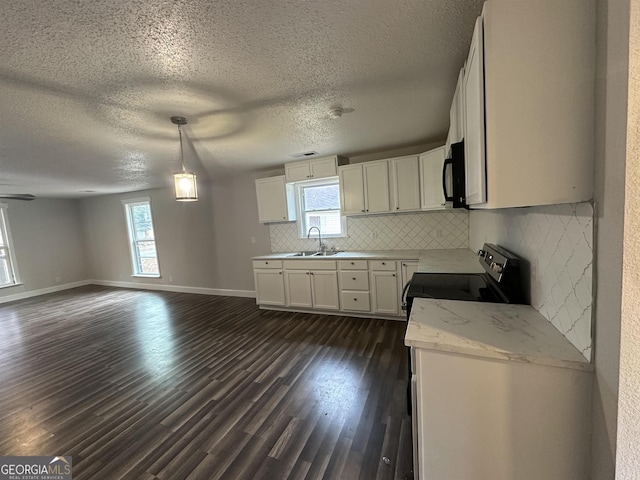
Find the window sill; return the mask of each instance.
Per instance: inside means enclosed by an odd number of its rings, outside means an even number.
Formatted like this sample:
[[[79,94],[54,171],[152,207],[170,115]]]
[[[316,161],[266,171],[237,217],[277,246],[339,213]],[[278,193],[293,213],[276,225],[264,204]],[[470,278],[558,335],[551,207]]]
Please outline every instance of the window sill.
[[[17,283],[8,284],[4,285],[0,285],[0,289],[8,288],[18,286],[20,286],[24,284],[19,282]]]
[[[131,275],[131,277],[146,278],[161,278],[161,275],[149,274],[133,274],[135,275]]]

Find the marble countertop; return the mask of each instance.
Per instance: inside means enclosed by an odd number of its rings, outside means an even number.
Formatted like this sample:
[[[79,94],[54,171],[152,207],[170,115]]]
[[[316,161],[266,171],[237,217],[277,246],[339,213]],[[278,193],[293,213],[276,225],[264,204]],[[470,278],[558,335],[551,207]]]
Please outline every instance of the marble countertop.
[[[405,344],[408,346],[481,357],[523,362],[582,370],[593,370],[592,364],[548,321],[529,305],[502,304],[417,298],[414,301],[405,337]]]
[[[439,250],[391,250],[369,251],[356,251],[340,252],[333,256],[303,257],[293,257],[291,252],[275,253],[253,257],[253,260],[286,259],[302,259],[306,260],[313,259],[333,259],[337,260],[354,259],[360,259],[373,260],[378,259],[401,260],[418,260],[418,271],[434,273],[475,273],[484,271],[481,266],[476,255],[470,249],[441,249]]]

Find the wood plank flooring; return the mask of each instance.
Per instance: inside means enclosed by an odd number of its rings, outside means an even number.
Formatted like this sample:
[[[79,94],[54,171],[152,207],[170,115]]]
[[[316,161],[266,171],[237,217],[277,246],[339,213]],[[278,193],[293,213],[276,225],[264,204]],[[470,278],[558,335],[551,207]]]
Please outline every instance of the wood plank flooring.
[[[258,310],[253,299],[117,289],[90,286],[0,305],[0,455],[72,455],[74,479],[212,480],[217,479],[403,479],[411,469],[411,422],[406,413],[407,355],[402,343],[405,322],[266,311]]]

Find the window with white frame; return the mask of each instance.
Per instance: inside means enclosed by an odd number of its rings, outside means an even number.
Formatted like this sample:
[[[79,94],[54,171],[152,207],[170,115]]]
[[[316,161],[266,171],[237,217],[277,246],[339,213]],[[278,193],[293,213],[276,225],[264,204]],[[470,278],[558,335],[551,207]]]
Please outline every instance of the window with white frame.
[[[319,227],[322,237],[338,237],[345,236],[345,223],[340,211],[340,198],[339,183],[337,178],[301,183],[297,185],[298,195],[299,225],[301,237],[307,237],[310,227]]]
[[[159,277],[160,273],[153,224],[150,201],[149,197],[140,199],[132,199],[123,201],[126,215],[129,236],[133,273],[134,276],[144,276]]]
[[[17,272],[13,255],[13,248],[9,228],[7,216],[7,205],[3,204],[0,204],[0,287],[4,287],[18,284]]]

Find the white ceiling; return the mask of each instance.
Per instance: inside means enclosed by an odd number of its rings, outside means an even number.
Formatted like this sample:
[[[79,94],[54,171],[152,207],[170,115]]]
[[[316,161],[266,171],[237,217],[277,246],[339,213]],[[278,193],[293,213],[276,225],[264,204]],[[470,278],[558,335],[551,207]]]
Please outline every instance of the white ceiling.
[[[292,154],[312,150],[321,153],[350,155],[395,148],[444,139],[448,125],[448,113],[458,71],[466,57],[475,18],[481,11],[481,0],[168,0],[15,0],[3,3],[0,34],[0,193],[24,192],[45,196],[72,197],[129,191],[169,185],[171,173],[179,168],[178,130],[169,120],[170,115],[185,115],[185,164],[205,178],[286,163]],[[343,107],[347,113],[335,121],[326,114],[333,107]]]

